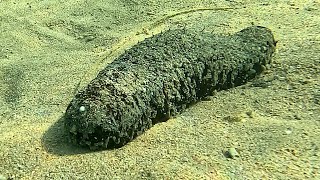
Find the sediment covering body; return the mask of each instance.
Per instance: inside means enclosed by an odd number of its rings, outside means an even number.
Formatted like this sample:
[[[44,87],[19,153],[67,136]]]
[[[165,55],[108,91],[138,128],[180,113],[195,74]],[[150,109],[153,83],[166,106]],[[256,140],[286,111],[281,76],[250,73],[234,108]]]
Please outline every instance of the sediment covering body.
[[[194,32],[186,29],[170,30],[153,36],[135,45],[117,58],[103,70],[82,90],[72,100],[65,113],[65,126],[73,142],[95,149],[120,147],[127,143],[159,121],[163,121],[177,114],[193,103],[206,96],[210,95],[216,90],[226,89],[243,84],[263,71],[265,65],[271,62],[271,57],[275,49],[276,43],[270,29],[253,25],[231,36],[223,36],[202,32]]]

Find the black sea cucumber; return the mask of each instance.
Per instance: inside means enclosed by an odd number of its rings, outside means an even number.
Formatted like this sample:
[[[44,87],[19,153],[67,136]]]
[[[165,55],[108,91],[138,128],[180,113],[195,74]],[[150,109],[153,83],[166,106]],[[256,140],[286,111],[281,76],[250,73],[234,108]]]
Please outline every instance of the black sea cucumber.
[[[265,27],[253,26],[242,30],[231,36],[223,36],[202,32],[194,32],[186,29],[170,30],[153,36],[135,45],[117,58],[103,70],[81,91],[76,95],[67,108],[65,115],[65,126],[73,142],[96,149],[120,147],[124,145],[159,121],[163,121],[177,114],[193,103],[206,96],[211,95],[213,91],[229,88],[243,84],[263,71],[265,65],[271,62],[272,55],[275,50],[276,42],[271,31]]]

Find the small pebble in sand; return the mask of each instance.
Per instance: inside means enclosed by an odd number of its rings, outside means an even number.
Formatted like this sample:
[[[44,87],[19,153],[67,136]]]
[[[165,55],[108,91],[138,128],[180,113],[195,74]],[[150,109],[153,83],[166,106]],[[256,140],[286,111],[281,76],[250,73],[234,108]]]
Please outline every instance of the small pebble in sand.
[[[300,115],[299,114],[295,114],[294,117],[296,120],[301,120],[302,119]]]
[[[234,159],[235,158],[239,157],[240,156],[236,149],[232,147],[231,148],[230,147],[226,153],[226,157]]]
[[[84,106],[80,106],[79,110],[80,112],[84,112],[85,111],[85,107]]]
[[[248,117],[253,118],[254,118],[254,116],[253,111],[249,110],[251,111],[247,111],[246,114]]]
[[[292,129],[290,128],[289,128],[285,130],[285,133],[288,135],[292,133]]]
[[[245,122],[249,119],[251,118],[255,118],[255,115],[253,111],[251,110],[247,110],[249,111],[234,113],[231,115],[224,117],[223,119],[227,121],[232,123],[235,122]]]

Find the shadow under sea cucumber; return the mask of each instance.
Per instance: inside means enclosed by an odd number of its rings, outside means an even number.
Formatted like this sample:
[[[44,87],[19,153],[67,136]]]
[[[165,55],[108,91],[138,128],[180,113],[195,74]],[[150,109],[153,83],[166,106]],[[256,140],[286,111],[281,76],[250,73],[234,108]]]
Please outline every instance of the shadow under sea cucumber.
[[[65,127],[72,142],[95,149],[115,148],[123,146],[158,122],[166,120],[171,116],[176,115],[193,103],[211,94],[215,90],[231,88],[245,83],[263,71],[265,65],[270,63],[272,55],[275,50],[276,42],[271,31],[267,28],[259,26],[253,26],[244,29],[230,36],[215,35],[210,33],[192,31],[184,29],[170,30],[153,36],[135,45],[117,58],[97,75],[84,89],[77,93],[67,108],[65,115]]]

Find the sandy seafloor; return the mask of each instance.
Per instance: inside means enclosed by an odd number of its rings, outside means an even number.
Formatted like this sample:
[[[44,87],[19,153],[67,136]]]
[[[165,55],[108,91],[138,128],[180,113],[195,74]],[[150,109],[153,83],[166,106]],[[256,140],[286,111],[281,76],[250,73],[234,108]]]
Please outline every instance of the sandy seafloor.
[[[276,0],[261,2],[250,0],[241,1],[181,0],[120,0],[90,1],[84,0],[72,1],[0,0],[0,179],[242,179],[320,179],[320,20],[320,2],[307,0]],[[243,86],[219,92],[203,101],[196,104],[177,116],[155,126],[129,144],[119,149],[94,152],[79,148],[68,143],[63,127],[63,115],[76,90],[86,85],[103,68],[126,49],[147,37],[170,28],[188,28],[196,30],[228,35],[251,25],[260,25],[270,28],[278,41],[277,48],[273,61],[265,73]],[[223,154],[230,148],[235,148],[239,154],[235,159],[228,158]],[[234,9],[219,9],[228,7]]]

